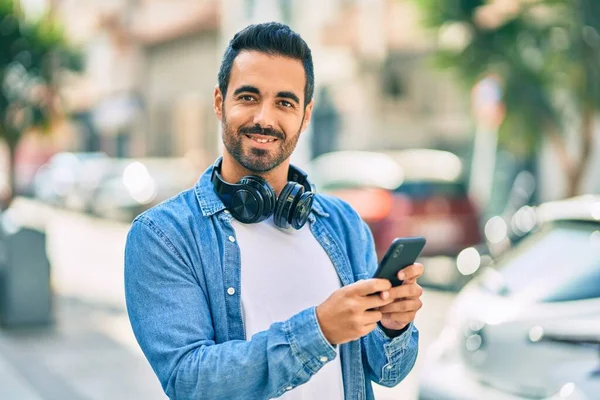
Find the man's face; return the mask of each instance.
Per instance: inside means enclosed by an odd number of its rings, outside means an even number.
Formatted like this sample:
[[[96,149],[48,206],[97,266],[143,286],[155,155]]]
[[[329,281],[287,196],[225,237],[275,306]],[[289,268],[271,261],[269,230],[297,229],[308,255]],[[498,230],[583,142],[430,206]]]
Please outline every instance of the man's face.
[[[310,120],[312,111],[312,101],[304,108],[304,88],[306,80],[305,72],[301,61],[281,56],[274,56],[254,51],[243,51],[234,59],[225,100],[218,87],[215,89],[214,102],[215,113],[222,123],[223,141],[226,149],[236,161],[248,170],[255,173],[267,172],[278,166],[290,157],[295,148],[300,135],[305,129]]]

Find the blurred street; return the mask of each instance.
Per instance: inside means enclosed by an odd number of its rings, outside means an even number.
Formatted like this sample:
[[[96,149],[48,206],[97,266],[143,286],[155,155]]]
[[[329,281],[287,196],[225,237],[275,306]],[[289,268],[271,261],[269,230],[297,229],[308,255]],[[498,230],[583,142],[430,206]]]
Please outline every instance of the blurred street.
[[[370,228],[380,261],[395,238],[424,237],[427,243],[416,260],[426,267],[418,282],[424,289],[422,309],[415,315],[420,334],[419,358],[410,375],[395,388],[374,387],[377,400],[595,400],[600,398],[600,15],[600,0],[487,0],[483,1],[407,0],[0,0],[0,400],[165,399],[162,388],[135,340],[125,306],[124,251],[130,223],[139,214],[193,186],[218,157],[270,148],[307,173],[312,188],[347,202]],[[272,210],[261,209],[285,225],[283,213],[289,211],[292,224],[303,212],[307,185],[293,202],[278,192]],[[254,37],[260,45],[234,50],[234,34],[269,21],[278,33]],[[264,74],[239,68],[238,57],[264,45],[275,59],[248,53],[274,70]],[[218,179],[214,189],[231,213],[237,207],[227,201],[245,193],[220,191]],[[268,171],[237,160],[238,165],[274,184]],[[303,38],[293,46],[281,42],[288,27]],[[271,101],[269,96],[292,93],[297,105],[288,109],[288,98]],[[163,313],[140,330],[164,326]],[[296,62],[298,75],[273,62]],[[230,285],[229,297],[243,292]],[[266,264],[243,262],[244,268]],[[261,283],[278,284],[272,276]],[[147,301],[139,312],[147,317]]]
[[[127,343],[130,337],[128,321],[122,311],[83,303],[76,299],[57,298],[55,302],[56,325],[46,329],[35,329],[0,332],[0,399],[20,400],[147,399],[165,399],[160,386],[139,350]]]
[[[74,399],[164,399],[160,385],[135,342],[125,311],[123,288],[123,251],[127,225],[87,217],[73,213],[57,210],[20,198],[15,205],[20,216],[22,211],[27,217],[26,223],[46,225],[48,237],[48,251],[52,264],[52,285],[56,295],[54,303],[55,324],[49,328],[8,331],[0,330],[0,399]]]
[[[125,311],[123,287],[123,253],[128,224],[104,220],[54,208],[20,197],[13,206],[25,223],[32,225],[45,225],[48,235],[48,254],[52,263],[52,285],[55,291],[55,327],[38,330],[0,331],[0,399],[30,400],[161,399],[165,398],[156,378],[134,339]],[[443,323],[443,317],[453,295],[428,289],[424,297],[424,306],[417,321],[421,334],[421,359],[425,349],[437,335]],[[376,386],[377,400],[416,399],[419,363],[410,376],[394,390]]]

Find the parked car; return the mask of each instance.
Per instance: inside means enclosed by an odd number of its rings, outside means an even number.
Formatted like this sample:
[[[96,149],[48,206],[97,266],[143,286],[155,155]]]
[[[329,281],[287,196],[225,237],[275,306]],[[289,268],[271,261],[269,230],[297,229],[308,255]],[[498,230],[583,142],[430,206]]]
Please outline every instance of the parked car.
[[[141,159],[114,159],[109,172],[104,175],[94,194],[94,200],[91,205],[91,213],[102,217],[126,221],[131,221],[136,215],[194,185],[201,172],[187,158],[143,158]]]
[[[41,166],[35,174],[33,186],[33,193],[36,198],[52,205],[64,207],[78,211],[84,211],[88,209],[93,198],[93,194],[110,165],[110,158],[104,152],[83,152],[79,153],[65,152],[60,152],[51,157],[47,163]]]
[[[441,334],[426,354],[420,377],[420,400],[519,399],[597,399],[600,395],[600,196],[584,196],[567,200],[547,203],[535,208],[536,227],[474,279],[459,293],[448,314],[446,324]]]
[[[479,213],[473,201],[469,198],[463,173],[463,165],[459,157],[450,152],[428,149],[411,149],[407,150],[374,152],[354,151],[344,151],[329,153],[316,158],[308,167],[310,175],[318,190],[342,198],[354,207],[373,232],[378,255],[382,257],[394,238],[404,236],[424,236],[428,241],[420,259],[428,265],[427,271],[422,280],[423,284],[431,283],[440,286],[453,285],[459,272],[455,268],[455,256],[465,247],[475,245],[482,241],[479,225]]]
[[[74,211],[90,213],[101,217],[127,221],[132,220],[136,215],[154,205],[194,185],[201,172],[191,160],[184,158],[112,158],[103,153],[76,153],[62,152],[52,157],[49,162],[41,167],[35,178],[35,197],[49,204],[66,208]]]

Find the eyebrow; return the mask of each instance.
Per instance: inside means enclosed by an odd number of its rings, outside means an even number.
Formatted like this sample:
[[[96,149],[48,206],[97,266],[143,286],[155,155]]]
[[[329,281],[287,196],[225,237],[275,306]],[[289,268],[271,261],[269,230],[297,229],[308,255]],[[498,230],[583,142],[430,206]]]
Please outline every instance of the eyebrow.
[[[234,91],[234,96],[244,92],[249,93],[251,93],[259,95],[260,93],[259,89],[253,86],[249,85],[245,85],[238,88]]]
[[[283,98],[290,99],[299,104],[300,102],[298,96],[292,92],[288,91],[281,91],[283,92],[278,92],[277,95],[278,98]]]
[[[233,94],[235,96],[241,93],[251,93],[255,94],[260,95],[260,90],[254,86],[248,85],[243,85],[235,90]],[[289,99],[299,104],[300,100],[298,96],[294,93],[290,91],[282,91],[277,93],[277,98],[282,98]]]

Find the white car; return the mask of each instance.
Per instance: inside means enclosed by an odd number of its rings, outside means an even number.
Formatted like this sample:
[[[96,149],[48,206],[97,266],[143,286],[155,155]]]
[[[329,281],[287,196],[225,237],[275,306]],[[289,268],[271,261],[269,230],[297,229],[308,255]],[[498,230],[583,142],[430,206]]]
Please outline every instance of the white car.
[[[129,222],[143,211],[193,186],[202,172],[188,159],[182,158],[150,158],[128,159],[114,159],[110,171],[104,176],[94,194],[94,199],[91,206],[92,213],[101,217]]]
[[[36,198],[50,204],[78,211],[85,211],[93,197],[93,192],[99,183],[110,164],[110,158],[103,152],[76,153],[66,152],[60,152],[51,157],[47,164],[42,165],[36,173],[34,178],[33,191]]]
[[[447,322],[440,336],[428,350],[420,379],[420,400],[453,400],[558,399],[583,400],[600,399],[600,196],[584,196],[578,198],[544,204],[537,209],[537,228],[504,255],[460,292],[447,317]]]

